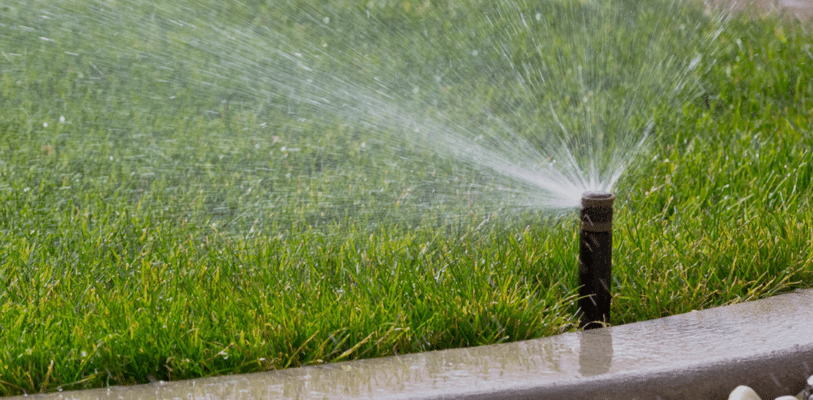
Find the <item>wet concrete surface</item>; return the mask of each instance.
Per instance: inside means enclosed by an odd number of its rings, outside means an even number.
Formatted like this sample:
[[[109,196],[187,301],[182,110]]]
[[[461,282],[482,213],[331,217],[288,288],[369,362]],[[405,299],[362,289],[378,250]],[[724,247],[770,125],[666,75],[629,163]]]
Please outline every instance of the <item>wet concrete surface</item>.
[[[813,368],[813,290],[805,290],[756,301],[683,314],[655,320],[513,343],[347,362],[269,372],[105,389],[57,393],[32,397],[38,399],[301,399],[349,399],[353,398],[410,399],[725,399],[737,385],[749,385],[765,399],[799,392]]]

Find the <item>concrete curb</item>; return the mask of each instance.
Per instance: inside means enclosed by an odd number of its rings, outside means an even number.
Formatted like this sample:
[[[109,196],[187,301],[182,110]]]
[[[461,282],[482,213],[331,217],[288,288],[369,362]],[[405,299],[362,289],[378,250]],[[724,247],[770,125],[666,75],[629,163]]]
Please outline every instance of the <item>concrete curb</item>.
[[[813,290],[803,290],[766,299],[678,315],[655,320],[513,343],[347,362],[269,372],[132,386],[27,396],[39,399],[350,399],[362,398],[396,399],[725,399],[737,385],[749,385],[764,399],[797,393],[803,389],[806,377],[813,375]]]

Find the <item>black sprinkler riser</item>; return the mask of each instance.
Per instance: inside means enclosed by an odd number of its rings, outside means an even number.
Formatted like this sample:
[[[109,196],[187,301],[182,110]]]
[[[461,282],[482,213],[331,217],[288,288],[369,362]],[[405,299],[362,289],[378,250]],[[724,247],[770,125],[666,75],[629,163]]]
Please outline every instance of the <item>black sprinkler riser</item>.
[[[579,272],[580,283],[579,298],[579,305],[581,313],[580,327],[587,329],[600,328],[610,323],[611,286],[612,234],[613,203],[616,197],[612,194],[605,192],[585,192],[582,196],[580,235]]]

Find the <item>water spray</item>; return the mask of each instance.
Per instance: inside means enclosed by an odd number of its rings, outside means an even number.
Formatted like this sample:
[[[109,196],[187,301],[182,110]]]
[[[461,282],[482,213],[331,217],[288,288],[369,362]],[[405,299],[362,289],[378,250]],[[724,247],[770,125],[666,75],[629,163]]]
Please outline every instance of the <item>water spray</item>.
[[[581,313],[580,327],[584,329],[592,329],[602,327],[610,323],[611,283],[612,237],[612,223],[614,194],[606,192],[586,192],[582,194],[580,218],[581,218],[580,237],[579,272],[580,283],[579,302]]]

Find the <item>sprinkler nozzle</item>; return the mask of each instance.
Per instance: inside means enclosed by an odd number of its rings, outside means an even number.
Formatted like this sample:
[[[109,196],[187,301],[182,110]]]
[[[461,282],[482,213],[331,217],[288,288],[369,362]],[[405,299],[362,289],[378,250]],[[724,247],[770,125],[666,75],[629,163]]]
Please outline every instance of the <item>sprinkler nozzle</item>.
[[[580,328],[587,329],[600,328],[610,323],[611,286],[612,228],[613,204],[615,197],[612,193],[604,192],[586,192],[582,194],[580,238],[579,271],[580,282],[579,303],[581,314]]]

